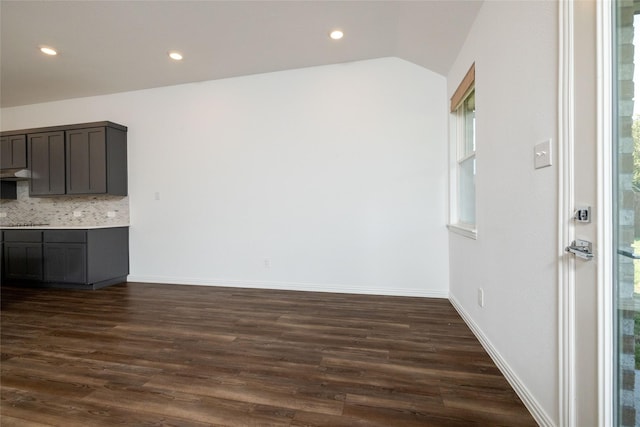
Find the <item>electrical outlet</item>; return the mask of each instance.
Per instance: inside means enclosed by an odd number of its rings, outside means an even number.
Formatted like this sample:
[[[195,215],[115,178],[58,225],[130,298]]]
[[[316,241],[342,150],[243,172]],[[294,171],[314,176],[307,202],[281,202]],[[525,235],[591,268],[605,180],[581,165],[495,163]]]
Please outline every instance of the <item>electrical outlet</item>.
[[[0,212],[0,218],[6,218],[7,216],[7,212]]]
[[[271,267],[271,259],[269,258],[264,258],[264,268],[266,269],[270,269]]]
[[[82,211],[73,211],[73,216],[76,217],[82,217],[83,215]]]
[[[154,195],[154,200],[159,201],[160,199],[160,192],[155,192]]]
[[[477,295],[478,304],[482,309],[484,306],[484,291],[482,288],[478,288]]]
[[[116,216],[116,212],[114,211],[108,211],[107,213],[107,217],[110,218],[115,218]]]

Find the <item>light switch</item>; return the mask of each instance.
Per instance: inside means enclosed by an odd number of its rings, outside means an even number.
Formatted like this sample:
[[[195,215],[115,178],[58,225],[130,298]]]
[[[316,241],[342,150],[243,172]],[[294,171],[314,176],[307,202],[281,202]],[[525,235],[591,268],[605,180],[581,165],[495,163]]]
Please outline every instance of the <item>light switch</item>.
[[[551,138],[549,140],[536,144],[534,148],[534,165],[535,169],[547,167],[552,165],[551,144]]]

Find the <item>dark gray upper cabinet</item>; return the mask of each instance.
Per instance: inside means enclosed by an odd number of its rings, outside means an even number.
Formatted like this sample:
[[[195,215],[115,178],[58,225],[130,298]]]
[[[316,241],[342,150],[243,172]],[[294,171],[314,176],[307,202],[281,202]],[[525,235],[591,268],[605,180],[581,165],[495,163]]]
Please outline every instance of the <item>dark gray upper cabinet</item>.
[[[127,135],[126,128],[122,129],[109,126],[106,129],[106,150],[107,157],[106,161],[107,173],[107,193],[113,195],[126,196],[128,192],[127,140]]]
[[[70,130],[66,132],[66,194],[96,194],[127,195],[127,167],[126,144],[126,132],[119,129],[107,126],[101,127]]]
[[[0,169],[6,169],[27,168],[27,152],[26,135],[12,135],[10,136],[4,136],[0,137]]]
[[[31,196],[41,196],[62,195],[66,193],[65,180],[65,144],[64,140],[65,136],[63,131],[51,132],[28,134],[29,149],[29,162],[31,173],[30,188],[29,192]]]
[[[127,127],[115,123],[106,121],[23,130],[7,131],[0,133],[2,144],[2,162],[11,157],[17,160],[19,156],[11,151],[20,145],[15,141],[26,140],[24,165],[15,167],[27,167],[31,170],[30,195],[34,197],[60,195],[107,194],[119,196],[127,196]]]
[[[66,164],[67,194],[102,194],[107,192],[106,153],[106,135],[105,128],[93,128],[89,129],[70,130],[66,132]]]

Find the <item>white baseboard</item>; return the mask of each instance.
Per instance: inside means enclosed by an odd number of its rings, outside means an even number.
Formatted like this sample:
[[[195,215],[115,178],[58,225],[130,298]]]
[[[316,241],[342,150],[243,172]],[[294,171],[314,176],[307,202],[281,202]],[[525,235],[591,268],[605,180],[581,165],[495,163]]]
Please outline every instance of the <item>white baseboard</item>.
[[[454,307],[472,331],[512,387],[530,412],[537,423],[543,427],[556,427],[556,425],[531,393],[494,346],[453,295],[448,298]]]
[[[413,289],[388,287],[374,287],[359,285],[306,283],[288,282],[255,281],[239,280],[213,279],[188,278],[180,277],[152,276],[143,276],[129,275],[127,279],[130,282],[159,283],[168,284],[211,286],[246,288],[301,291],[316,292],[347,293],[377,295],[440,298],[446,299],[450,296],[448,290]]]

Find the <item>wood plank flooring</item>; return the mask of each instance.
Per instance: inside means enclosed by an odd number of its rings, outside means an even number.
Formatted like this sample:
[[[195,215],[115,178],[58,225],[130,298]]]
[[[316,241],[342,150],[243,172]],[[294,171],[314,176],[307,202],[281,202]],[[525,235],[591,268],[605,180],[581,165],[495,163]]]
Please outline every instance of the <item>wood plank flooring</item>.
[[[533,426],[537,425],[474,336],[447,300],[154,284],[128,283],[93,291],[38,289],[4,286],[1,290],[1,332],[0,423],[3,427],[16,426],[262,426]]]

